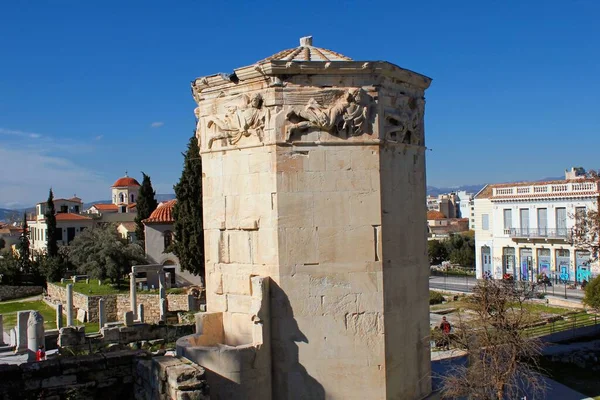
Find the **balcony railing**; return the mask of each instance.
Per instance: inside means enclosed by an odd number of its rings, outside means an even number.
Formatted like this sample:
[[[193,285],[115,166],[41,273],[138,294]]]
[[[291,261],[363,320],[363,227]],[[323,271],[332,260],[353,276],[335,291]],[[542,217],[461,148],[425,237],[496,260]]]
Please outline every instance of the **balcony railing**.
[[[580,194],[586,194],[592,191],[599,191],[600,187],[599,182],[592,182],[587,181],[583,182],[570,182],[562,184],[534,184],[525,186],[503,187],[493,189],[493,196],[516,196],[538,194],[546,194],[550,196],[554,193],[571,193],[575,195]]]
[[[538,238],[561,239],[568,240],[571,236],[571,230],[566,228],[551,229],[547,228],[511,228],[513,229],[507,230],[510,237],[513,238]]]

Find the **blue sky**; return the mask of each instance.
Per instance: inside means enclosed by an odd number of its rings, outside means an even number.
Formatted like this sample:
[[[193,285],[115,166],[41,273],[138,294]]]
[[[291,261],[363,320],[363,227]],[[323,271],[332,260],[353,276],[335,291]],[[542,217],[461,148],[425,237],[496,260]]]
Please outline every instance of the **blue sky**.
[[[280,2],[126,1],[56,1],[0,2],[0,159],[4,162],[0,178],[0,207],[31,205],[46,198],[50,184],[59,197],[76,194],[88,201],[109,198],[109,186],[126,171],[138,179],[143,171],[150,175],[158,193],[168,193],[179,178],[184,150],[195,124],[189,86],[193,78],[248,65],[280,50],[297,46],[299,36],[314,35],[314,45],[331,49],[358,60],[386,60],[434,78],[427,95],[426,126],[428,185],[442,186],[533,179],[559,175],[572,164],[597,169],[600,117],[600,40],[600,1],[500,1]]]

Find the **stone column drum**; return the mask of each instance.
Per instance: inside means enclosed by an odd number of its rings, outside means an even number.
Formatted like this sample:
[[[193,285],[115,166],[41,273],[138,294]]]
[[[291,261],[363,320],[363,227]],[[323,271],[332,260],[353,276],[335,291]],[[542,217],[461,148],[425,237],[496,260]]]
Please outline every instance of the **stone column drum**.
[[[249,314],[252,276],[270,276],[272,372],[272,399],[306,398],[317,399],[421,399],[431,392],[430,370],[426,230],[424,115],[424,92],[432,80],[387,62],[354,60],[334,52],[313,46],[309,36],[296,48],[285,50],[252,65],[234,70],[231,74],[217,74],[196,79],[192,84],[203,169],[203,191],[207,311],[229,313],[232,317]],[[223,327],[226,342],[244,334],[234,322]],[[256,397],[242,385],[240,398]]]
[[[99,325],[99,329],[102,329],[107,321],[106,320],[106,309],[105,302],[104,298],[100,298],[98,302],[99,312],[98,310]]]
[[[38,350],[39,346],[44,345],[44,321],[42,315],[37,311],[31,311],[28,319],[27,328],[27,346],[30,354],[34,354]]]
[[[137,308],[136,287],[136,267],[132,265],[132,270],[130,274],[130,304],[131,310],[133,313],[134,319],[136,319]]]
[[[28,330],[28,323],[31,311],[18,311],[17,314],[16,337],[15,352],[19,352],[27,349],[28,343],[27,328]]]
[[[63,315],[63,308],[62,304],[58,303],[56,307],[56,329],[61,330],[59,329],[63,327],[62,319]]]
[[[66,309],[67,318],[66,325],[69,326],[73,326],[74,324],[74,320],[73,311],[74,313],[73,304],[73,284],[67,284],[66,287],[66,297],[67,295],[66,303],[67,311]]]

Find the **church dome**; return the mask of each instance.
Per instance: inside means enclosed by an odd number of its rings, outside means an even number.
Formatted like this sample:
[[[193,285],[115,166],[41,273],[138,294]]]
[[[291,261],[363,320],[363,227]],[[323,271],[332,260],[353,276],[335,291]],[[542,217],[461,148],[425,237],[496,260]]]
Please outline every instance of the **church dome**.
[[[137,186],[137,187],[141,186],[138,182],[138,181],[133,178],[126,176],[121,178],[120,178],[112,185],[113,189],[115,187],[128,187]]]

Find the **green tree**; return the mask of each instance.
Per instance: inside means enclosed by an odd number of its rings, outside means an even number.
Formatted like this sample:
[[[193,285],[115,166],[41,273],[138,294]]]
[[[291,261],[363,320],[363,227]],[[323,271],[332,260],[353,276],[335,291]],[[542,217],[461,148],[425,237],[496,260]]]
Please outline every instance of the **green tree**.
[[[205,270],[204,261],[203,217],[202,206],[202,165],[197,137],[193,135],[189,141],[186,153],[184,154],[184,165],[180,180],[174,187],[177,200],[173,210],[175,239],[172,244],[170,250],[178,257],[181,269],[200,276],[204,279]]]
[[[57,232],[56,213],[55,206],[53,200],[54,198],[52,189],[50,189],[48,198],[46,206],[45,218],[47,227],[47,255],[50,257],[55,257],[58,255]]]
[[[18,260],[20,271],[25,273],[29,273],[31,268],[31,261],[30,244],[28,227],[27,222],[26,214],[24,212],[23,217],[22,233],[20,237],[20,241],[17,245],[17,250],[19,255]]]
[[[475,268],[475,244],[474,235],[470,232],[459,234],[452,234],[447,242],[447,247],[450,261],[453,263],[458,264],[465,268]]]
[[[37,262],[40,275],[44,277],[47,282],[55,282],[59,281],[63,277],[64,273],[67,269],[67,263],[63,258],[58,255],[53,257],[46,255],[38,257]]]
[[[152,186],[150,177],[142,172],[143,176],[143,181],[138,193],[137,201],[136,203],[137,215],[135,219],[136,225],[136,238],[142,242],[145,240],[143,220],[149,218],[152,212],[156,209],[158,204],[155,197],[155,192]]]
[[[595,310],[600,312],[600,276],[597,276],[588,283],[585,288],[585,292],[583,302]]]
[[[121,284],[123,277],[131,271],[131,266],[136,263],[143,264],[147,262],[143,250],[139,244],[126,244],[121,240],[115,226],[111,224],[91,229],[85,230],[70,243],[69,261],[75,265],[80,273],[87,274],[96,279],[110,279],[112,283]]]
[[[20,269],[21,267],[20,260],[16,258],[12,252],[7,253],[2,255],[0,259],[0,283],[7,285],[12,285],[19,284]]]
[[[430,265],[440,265],[444,261],[448,260],[448,252],[447,248],[445,244],[438,240],[428,240],[428,252]]]

